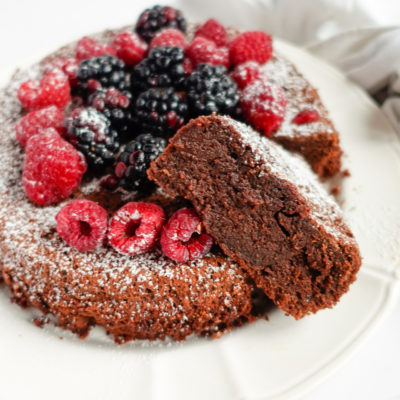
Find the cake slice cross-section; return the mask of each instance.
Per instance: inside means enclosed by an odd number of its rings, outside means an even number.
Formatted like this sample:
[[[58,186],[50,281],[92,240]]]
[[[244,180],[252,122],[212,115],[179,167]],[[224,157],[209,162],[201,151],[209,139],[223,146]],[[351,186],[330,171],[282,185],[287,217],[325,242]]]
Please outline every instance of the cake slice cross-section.
[[[200,215],[206,229],[214,238],[224,252],[243,267],[265,293],[281,309],[297,319],[324,308],[333,306],[347,290],[354,280],[361,264],[359,249],[351,232],[343,220],[342,212],[334,200],[323,188],[306,162],[298,156],[291,154],[272,141],[262,136],[249,127],[228,117],[213,115],[192,120],[175,135],[162,155],[152,163],[148,175],[170,195],[184,197],[190,201]]]

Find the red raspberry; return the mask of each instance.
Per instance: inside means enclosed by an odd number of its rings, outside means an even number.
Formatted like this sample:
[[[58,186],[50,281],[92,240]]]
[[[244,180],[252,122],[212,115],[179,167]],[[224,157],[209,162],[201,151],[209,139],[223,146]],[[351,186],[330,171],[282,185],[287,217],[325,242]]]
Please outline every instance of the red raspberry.
[[[45,72],[41,80],[40,81],[30,80],[22,83],[18,91],[18,97],[23,107],[29,110],[35,110],[49,106],[54,105],[62,109],[70,102],[71,98],[70,91],[70,87],[68,79],[64,73],[57,69],[50,72]]]
[[[185,262],[195,260],[200,258],[209,252],[213,244],[213,239],[207,233],[201,233],[201,221],[195,211],[191,209],[183,208],[174,213],[170,218],[162,230],[160,242],[163,253],[168,257],[177,262]]]
[[[194,67],[201,63],[208,63],[214,65],[223,65],[228,69],[230,65],[229,53],[229,49],[226,47],[219,47],[212,41],[205,38],[201,36],[199,36],[194,38],[194,39],[187,49],[187,55],[191,60]]]
[[[61,138],[57,131],[52,128],[48,128],[39,135],[35,135],[28,140],[26,147],[26,153],[23,170],[23,175],[22,179],[27,197],[36,204],[43,205],[48,205],[56,203],[67,197],[79,186],[81,179],[87,168],[85,160],[82,154],[77,151],[72,145]]]
[[[116,50],[117,57],[121,59],[129,66],[135,65],[141,61],[145,56],[147,52],[148,47],[147,43],[140,38],[136,33],[132,32],[125,31],[118,34],[114,37],[113,42],[113,46]]]
[[[240,100],[240,104],[245,118],[258,130],[264,133],[266,136],[271,137],[281,124],[283,120],[286,109],[287,100],[283,89],[277,86],[262,80],[256,80],[245,88],[241,93]]]
[[[166,28],[157,33],[155,37],[151,41],[149,47],[151,49],[156,46],[161,46],[180,47],[184,49],[186,48],[188,44],[184,35],[181,30],[173,28]]]
[[[240,89],[244,89],[248,85],[255,81],[259,77],[262,72],[258,63],[254,61],[249,61],[247,62],[236,66],[234,70],[231,75],[234,80]]]
[[[105,54],[116,55],[115,49],[108,45],[99,43],[93,39],[85,36],[78,41],[76,48],[76,57],[78,61],[81,61],[88,58],[97,57]]]
[[[185,73],[186,76],[190,75],[193,69],[193,65],[190,59],[189,58],[185,58],[183,62],[183,65]]]
[[[318,112],[314,110],[312,110],[306,109],[301,111],[294,117],[293,122],[299,125],[317,121],[321,118]]]
[[[233,65],[237,65],[252,60],[258,62],[259,64],[263,64],[272,57],[272,40],[271,36],[261,31],[250,31],[237,35],[230,44],[230,57]]]
[[[45,72],[50,72],[55,69],[59,69],[68,77],[69,81],[71,87],[75,87],[78,82],[76,75],[78,69],[79,63],[77,59],[73,58],[57,58],[50,62],[45,68]]]
[[[82,252],[87,251],[92,251],[100,247],[104,242],[106,235],[108,222],[108,218],[106,210],[95,202],[83,199],[77,199],[70,202],[63,207],[56,216],[57,226],[57,231],[60,237],[69,245]]]
[[[55,106],[49,106],[49,107],[30,112],[20,119],[15,126],[16,136],[17,139],[22,146],[25,146],[29,138],[40,133],[47,128],[53,128],[61,135],[63,131],[62,125],[64,117],[64,113]]]
[[[195,36],[201,36],[215,42],[217,46],[223,46],[227,44],[227,33],[225,27],[218,22],[217,20],[213,19],[209,19],[195,31]]]
[[[157,205],[151,203],[129,202],[117,211],[111,219],[108,235],[108,240],[111,246],[119,252],[128,255],[133,256],[150,251],[155,246],[158,234],[165,220],[165,215],[163,209]]]

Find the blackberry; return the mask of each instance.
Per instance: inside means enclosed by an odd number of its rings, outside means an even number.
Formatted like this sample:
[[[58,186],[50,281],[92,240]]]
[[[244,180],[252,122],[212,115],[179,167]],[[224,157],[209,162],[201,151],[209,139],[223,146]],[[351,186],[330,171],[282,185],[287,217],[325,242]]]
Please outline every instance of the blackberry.
[[[230,114],[234,112],[239,99],[239,95],[237,85],[229,76],[225,67],[221,65],[199,64],[190,74],[186,82],[186,90],[188,106],[191,116],[207,115],[213,112],[224,114]]]
[[[63,125],[66,130],[66,138],[80,151],[84,154],[88,164],[94,171],[103,169],[113,164],[120,147],[117,131],[111,128],[111,124],[107,117],[91,106],[86,108],[78,108],[71,112],[64,121]]]
[[[154,183],[148,180],[146,172],[150,165],[151,161],[156,159],[163,151],[166,145],[166,140],[160,137],[155,137],[150,134],[141,134],[134,140],[128,143],[119,156],[115,169],[115,176],[120,186],[128,191],[139,191],[142,193],[149,193],[154,189],[155,185]]]
[[[104,88],[108,88],[112,87],[122,91],[127,89],[127,76],[125,63],[117,57],[106,54],[101,56],[87,59],[80,62],[77,72],[78,86],[77,90],[83,97],[87,97],[95,89]]]
[[[187,104],[178,93],[174,92],[174,88],[152,88],[140,94],[136,100],[134,112],[134,120],[139,130],[143,132],[148,132],[153,133],[159,136],[168,137],[174,133],[183,125],[186,119],[187,109]]]
[[[147,58],[141,61],[133,70],[131,76],[131,88],[133,92],[142,91],[152,87],[168,87],[170,86],[178,89],[182,87],[185,77],[185,70],[183,65],[184,55],[184,50],[180,47],[161,46],[152,48]]]
[[[113,88],[108,89],[101,89],[93,93],[88,100],[88,104],[106,116],[109,120],[111,124],[111,128],[117,131],[120,142],[125,142],[133,138],[131,103],[131,96],[130,92],[121,92]]]
[[[145,10],[140,16],[135,27],[136,31],[141,37],[147,41],[150,41],[158,31],[164,28],[175,28],[184,32],[186,31],[187,23],[185,19],[180,11],[171,7],[164,7],[157,5]]]

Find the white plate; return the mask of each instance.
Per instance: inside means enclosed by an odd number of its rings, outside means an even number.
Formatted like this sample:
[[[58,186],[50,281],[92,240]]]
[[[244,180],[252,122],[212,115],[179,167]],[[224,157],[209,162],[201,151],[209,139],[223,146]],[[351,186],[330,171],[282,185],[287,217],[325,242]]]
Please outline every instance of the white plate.
[[[351,177],[345,180],[343,189],[344,211],[359,242],[364,260],[357,281],[336,307],[297,321],[277,310],[271,311],[269,322],[262,321],[237,329],[217,340],[195,339],[182,343],[144,345],[139,343],[117,346],[97,327],[85,342],[62,330],[49,326],[41,330],[31,323],[32,313],[9,303],[7,290],[0,289],[0,385],[2,398],[57,399],[152,399],[156,400],[203,399],[294,399],[320,383],[349,357],[384,317],[394,301],[399,289],[400,240],[400,145],[395,133],[382,113],[362,91],[327,64],[288,44],[276,40],[277,48],[297,65],[299,69],[319,90],[341,135],[342,145],[346,154],[345,163],[351,172]]]

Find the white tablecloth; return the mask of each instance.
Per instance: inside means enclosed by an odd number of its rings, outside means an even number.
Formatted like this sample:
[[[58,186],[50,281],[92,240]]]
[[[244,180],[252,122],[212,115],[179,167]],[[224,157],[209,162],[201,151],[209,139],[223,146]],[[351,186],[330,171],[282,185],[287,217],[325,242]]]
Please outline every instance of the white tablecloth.
[[[330,61],[372,93],[389,84],[390,90],[383,90],[390,95],[384,106],[385,111],[391,118],[396,128],[400,119],[400,100],[391,96],[396,92],[400,93],[397,71],[400,67],[400,29],[395,25],[399,23],[400,5],[399,0],[330,0],[215,0],[180,0],[188,14],[197,20],[215,15],[223,22],[246,28],[267,30],[283,38],[304,46],[316,54]],[[1,45],[0,70],[11,72],[15,67],[37,59],[63,44],[89,33],[111,27],[132,23],[138,13],[153,2],[141,0],[86,1],[72,0],[1,0],[0,29]],[[309,400],[335,400],[339,399],[388,400],[400,399],[400,338],[400,303],[390,317],[343,369],[305,398]]]

